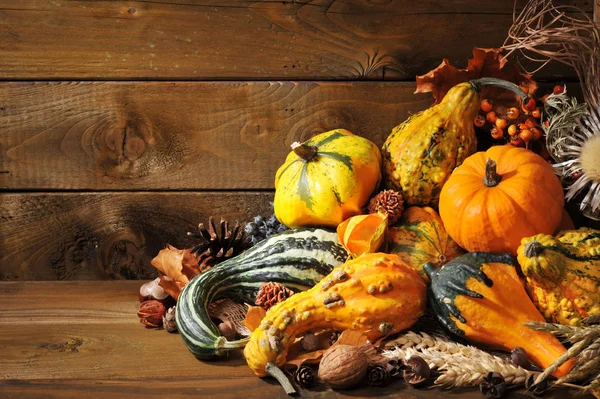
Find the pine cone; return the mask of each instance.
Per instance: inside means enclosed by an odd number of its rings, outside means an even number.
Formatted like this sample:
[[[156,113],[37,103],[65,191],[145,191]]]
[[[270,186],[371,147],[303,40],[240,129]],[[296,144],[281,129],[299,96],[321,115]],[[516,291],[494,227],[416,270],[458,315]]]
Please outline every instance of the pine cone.
[[[314,382],[315,378],[314,370],[308,366],[300,366],[294,375],[294,380],[300,387],[307,388],[312,386]]]
[[[377,213],[380,209],[388,215],[388,222],[390,226],[394,225],[400,218],[404,208],[403,206],[404,202],[401,194],[393,190],[385,190],[372,197],[368,206],[369,213]]]
[[[267,310],[275,304],[283,301],[295,293],[279,283],[273,282],[269,282],[267,283],[263,283],[256,297],[255,304],[262,307]]]
[[[175,315],[176,307],[174,306],[170,308],[169,308],[163,317],[163,326],[166,331],[170,333],[174,333],[178,331],[177,328],[176,324]]]
[[[198,265],[201,272],[225,260],[235,256],[243,252],[248,246],[247,241],[245,238],[244,230],[237,221],[232,231],[230,230],[228,222],[221,218],[219,229],[217,229],[212,215],[209,219],[208,228],[202,223],[199,224],[197,232],[188,232],[188,235],[200,240],[200,243],[196,245],[191,249],[191,253],[198,259]]]

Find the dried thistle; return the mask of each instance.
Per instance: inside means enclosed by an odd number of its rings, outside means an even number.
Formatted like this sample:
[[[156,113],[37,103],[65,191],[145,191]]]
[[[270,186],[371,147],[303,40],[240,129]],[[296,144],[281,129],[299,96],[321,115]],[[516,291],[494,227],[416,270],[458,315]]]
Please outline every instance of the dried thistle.
[[[483,382],[486,375],[490,372],[495,372],[503,376],[507,384],[523,384],[529,376],[538,374],[511,364],[509,361],[474,347],[460,344],[441,337],[433,337],[424,333],[409,332],[392,341],[396,348],[384,350],[384,356],[394,359],[408,359],[412,356],[418,356],[425,360],[432,369],[436,369],[440,374],[435,381],[435,385],[446,387],[460,387],[477,386]]]

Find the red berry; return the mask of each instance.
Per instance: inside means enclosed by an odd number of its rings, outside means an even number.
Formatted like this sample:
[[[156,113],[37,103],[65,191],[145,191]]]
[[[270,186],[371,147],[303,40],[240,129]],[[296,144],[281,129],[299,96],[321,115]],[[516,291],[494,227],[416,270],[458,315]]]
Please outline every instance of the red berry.
[[[541,115],[541,111],[539,107],[537,107],[531,112],[531,116],[537,119],[540,119]]]
[[[566,85],[555,85],[553,89],[553,94],[558,95],[564,92],[566,87],[564,86]]]
[[[502,118],[498,118],[495,123],[495,124],[498,128],[503,130],[507,128],[508,124],[508,122],[507,120]]]
[[[495,139],[499,139],[503,137],[504,135],[503,129],[500,128],[496,126],[494,126],[491,130],[491,136]]]
[[[519,133],[519,138],[525,142],[526,143],[527,143],[532,140],[534,136],[531,130],[527,129],[523,130]]]
[[[528,111],[532,111],[536,106],[536,101],[531,97],[527,98],[529,99],[524,100],[523,104],[523,108]]]
[[[485,125],[486,121],[485,117],[484,116],[479,114],[474,119],[474,125],[478,127],[482,127]]]
[[[482,111],[486,113],[487,113],[493,110],[493,105],[490,100],[486,99],[483,99],[480,106]]]
[[[506,115],[509,119],[514,120],[518,118],[520,114],[520,113],[519,109],[515,107],[511,107],[507,112]]]
[[[491,123],[494,124],[495,124],[496,120],[497,120],[497,116],[496,112],[492,111],[486,114],[486,120]]]
[[[537,126],[537,120],[536,122],[534,118],[529,117],[525,120],[525,124],[529,129]]]

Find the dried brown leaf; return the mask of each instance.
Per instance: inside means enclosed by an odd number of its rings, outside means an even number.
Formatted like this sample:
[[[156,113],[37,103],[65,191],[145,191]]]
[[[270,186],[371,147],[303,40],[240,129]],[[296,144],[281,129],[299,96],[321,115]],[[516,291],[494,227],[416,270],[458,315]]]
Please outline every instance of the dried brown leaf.
[[[340,335],[338,339],[334,345],[341,344],[346,345],[357,346],[361,346],[369,342],[368,338],[364,332],[356,330],[344,330]]]
[[[260,326],[261,321],[262,321],[266,314],[266,311],[262,307],[258,306],[252,306],[248,305],[248,310],[244,324],[250,331],[253,331]]]
[[[468,60],[468,66],[464,69],[459,69],[455,67],[445,58],[437,68],[425,74],[416,78],[417,87],[415,93],[423,93],[432,92],[437,104],[441,101],[449,89],[457,84],[482,77],[494,77],[510,81],[527,89],[528,93],[532,95],[537,86],[531,75],[523,73],[515,66],[507,67],[505,58],[501,53],[501,49],[489,48],[473,48],[473,58]],[[501,89],[490,87],[484,87],[481,94],[482,98],[492,99],[497,103],[518,103],[518,98],[512,93],[508,93]]]
[[[160,278],[159,285],[172,297],[177,300],[179,295],[181,291],[185,285],[185,283],[174,280],[164,274],[160,273],[159,278]]]
[[[189,278],[182,272],[183,268],[183,262],[185,255],[185,250],[180,250],[168,244],[165,249],[162,249],[150,263],[161,272],[172,280],[186,284],[189,282]]]
[[[318,364],[323,356],[327,349],[320,349],[315,351],[301,354],[292,358],[288,358],[284,366],[285,370],[291,374],[298,368],[306,364]]]

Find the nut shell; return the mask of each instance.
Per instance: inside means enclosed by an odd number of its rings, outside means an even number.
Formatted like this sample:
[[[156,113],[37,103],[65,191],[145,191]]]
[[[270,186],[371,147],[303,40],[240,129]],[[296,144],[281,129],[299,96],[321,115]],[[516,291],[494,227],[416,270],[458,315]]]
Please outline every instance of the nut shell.
[[[338,344],[331,347],[324,355],[320,363],[318,374],[318,378],[333,388],[342,389],[347,389],[355,386],[365,377],[368,366],[368,362],[366,356],[360,348],[355,346]]]

